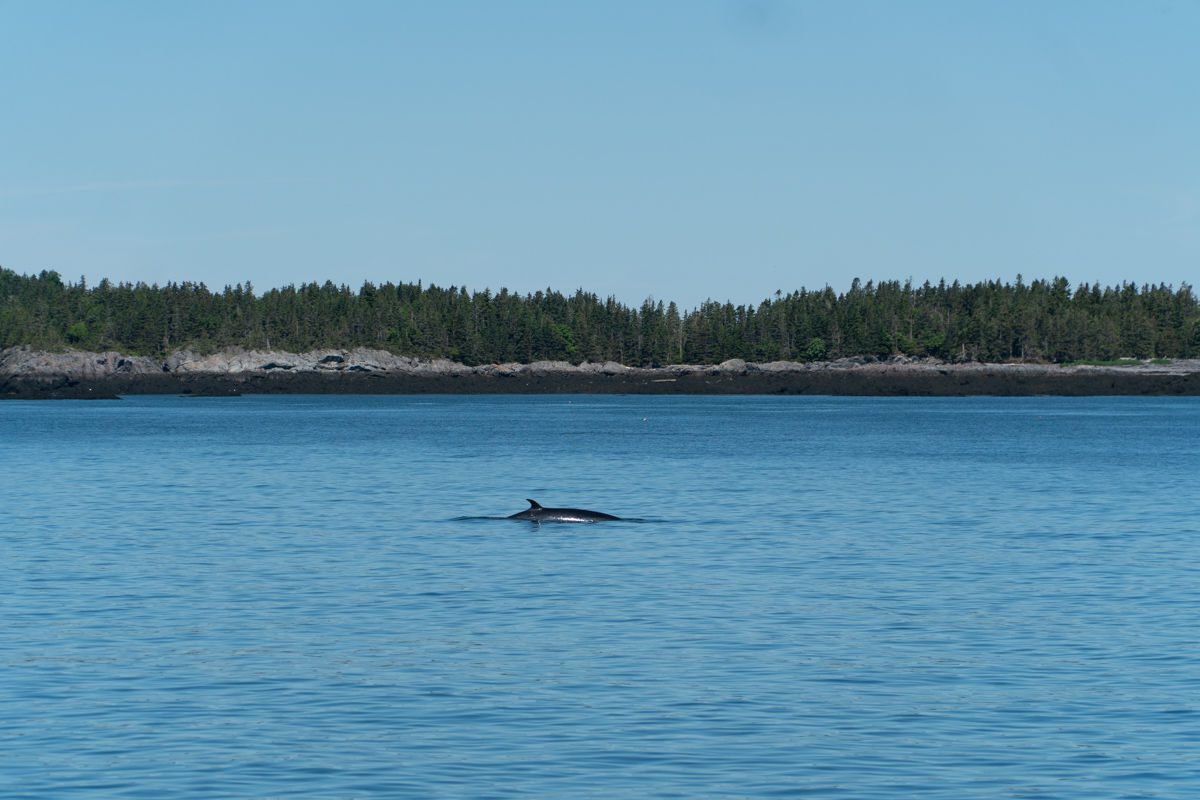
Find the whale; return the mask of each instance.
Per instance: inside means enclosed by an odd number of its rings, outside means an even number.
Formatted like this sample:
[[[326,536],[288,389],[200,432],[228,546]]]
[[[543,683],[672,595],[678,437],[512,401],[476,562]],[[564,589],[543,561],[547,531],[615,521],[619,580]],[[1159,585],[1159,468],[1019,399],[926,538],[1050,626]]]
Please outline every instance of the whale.
[[[619,520],[619,517],[600,512],[573,508],[550,508],[544,507],[534,500],[526,498],[531,507],[525,510],[509,516],[508,519],[523,520],[539,523],[546,522],[561,522],[584,523]]]

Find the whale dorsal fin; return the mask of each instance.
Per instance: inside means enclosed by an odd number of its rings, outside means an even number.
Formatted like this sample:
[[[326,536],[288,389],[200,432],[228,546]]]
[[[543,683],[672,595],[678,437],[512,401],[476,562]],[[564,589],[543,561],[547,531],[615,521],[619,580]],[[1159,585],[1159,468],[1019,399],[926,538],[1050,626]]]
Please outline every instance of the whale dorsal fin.
[[[542,507],[538,502],[532,499],[526,498],[528,503],[530,503],[531,509],[541,509]]]

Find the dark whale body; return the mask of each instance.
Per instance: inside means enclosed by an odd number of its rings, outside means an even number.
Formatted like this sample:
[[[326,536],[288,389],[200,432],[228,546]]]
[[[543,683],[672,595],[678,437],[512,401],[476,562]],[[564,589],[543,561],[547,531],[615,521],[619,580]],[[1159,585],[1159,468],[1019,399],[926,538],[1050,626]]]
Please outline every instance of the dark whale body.
[[[545,508],[534,500],[526,499],[530,504],[530,509],[511,515],[507,519],[525,520],[538,523],[545,522],[593,522],[617,520],[620,518],[605,513],[581,509],[569,508]]]

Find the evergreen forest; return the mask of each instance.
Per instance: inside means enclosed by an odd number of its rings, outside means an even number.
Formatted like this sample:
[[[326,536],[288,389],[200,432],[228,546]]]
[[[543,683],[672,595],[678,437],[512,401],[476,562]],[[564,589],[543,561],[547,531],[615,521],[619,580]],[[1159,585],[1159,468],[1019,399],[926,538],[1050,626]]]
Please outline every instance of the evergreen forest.
[[[635,367],[678,363],[713,364],[727,359],[816,361],[856,356],[930,356],[947,360],[995,362],[1021,360],[1058,363],[1091,360],[1200,357],[1200,309],[1191,286],[1071,284],[1065,279],[965,284],[855,281],[844,294],[829,288],[776,293],[754,306],[709,301],[690,311],[649,299],[636,308],[580,290],[568,295],[549,289],[529,294],[405,283],[364,284],[356,290],[327,281],[256,292],[249,282],[212,291],[201,282],[159,285],[66,282],[53,270],[25,276],[0,267],[0,349],[24,344],[42,350],[114,350],[133,355],[162,356],[181,348],[203,353],[234,347],[302,352],[314,349],[368,347],[416,357],[447,358],[470,365],[545,360],[614,361]]]

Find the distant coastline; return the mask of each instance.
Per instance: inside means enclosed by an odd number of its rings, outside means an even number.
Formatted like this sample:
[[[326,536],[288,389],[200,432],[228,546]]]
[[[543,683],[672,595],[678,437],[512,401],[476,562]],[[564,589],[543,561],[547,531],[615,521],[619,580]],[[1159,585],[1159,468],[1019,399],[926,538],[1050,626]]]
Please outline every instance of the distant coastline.
[[[659,300],[632,306],[582,290],[566,295],[550,288],[530,294],[406,283],[363,284],[357,291],[328,281],[256,291],[248,283],[215,291],[200,283],[158,285],[66,282],[54,270],[26,277],[0,267],[0,348],[24,346],[47,351],[116,351],[166,360],[179,351],[211,353],[236,349],[301,353],[323,348],[366,348],[428,360],[447,359],[472,367],[511,363],[566,362],[617,363],[641,368],[677,364],[715,365],[738,359],[754,363],[794,362],[817,363],[855,357],[937,359],[954,363],[1075,363],[1090,360],[1200,358],[1200,303],[1190,285],[1072,285],[1065,277],[1008,284],[992,281],[973,284],[854,280],[847,292],[802,289],[747,305],[707,301],[691,311]]]
[[[422,360],[364,348],[348,350],[325,349],[303,352],[228,350],[206,356],[180,350],[163,359],[109,352],[69,351],[57,354],[16,346],[0,351],[0,399],[112,399],[121,395],[174,394],[197,396],[231,396],[241,394],[721,394],[830,395],[859,396],[1200,395],[1200,359],[1136,361],[1118,365],[1066,365],[1027,363],[952,363],[929,358],[848,358],[835,361],[749,363],[735,358],[716,365],[671,365],[654,368],[632,368],[614,362],[573,364],[561,360],[469,366],[443,359]]]

